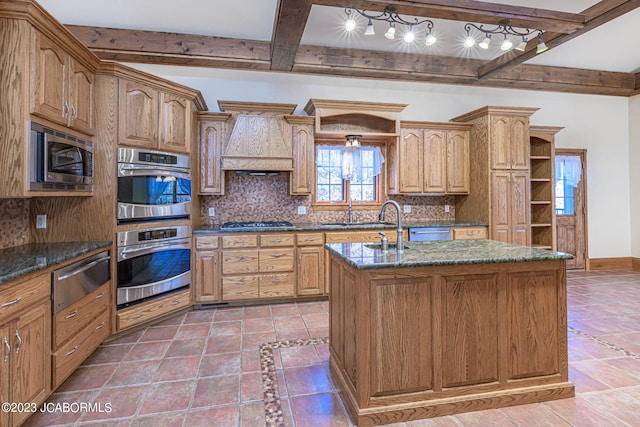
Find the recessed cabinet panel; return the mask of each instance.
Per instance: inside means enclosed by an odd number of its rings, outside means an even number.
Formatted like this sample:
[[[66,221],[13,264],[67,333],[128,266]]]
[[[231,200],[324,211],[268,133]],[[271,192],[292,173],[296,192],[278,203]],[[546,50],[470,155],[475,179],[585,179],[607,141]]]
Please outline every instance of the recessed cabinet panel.
[[[447,133],[446,160],[447,164],[446,171],[446,175],[447,183],[446,188],[448,193],[463,194],[468,194],[470,190],[469,178],[470,176],[469,151],[469,131],[461,131],[449,130]]]
[[[32,85],[31,112],[63,125],[67,124],[70,106],[67,99],[68,87],[68,66],[69,56],[62,48],[38,32],[34,30],[33,35],[34,48],[31,55],[32,66],[31,81]]]
[[[71,107],[71,122],[70,126],[82,132],[89,134],[93,134],[94,126],[94,74],[89,70],[76,61],[71,61],[70,81],[71,93],[70,97]]]
[[[509,117],[501,116],[496,116],[491,118],[491,125],[490,129],[491,135],[491,169],[511,169],[511,158],[510,137],[511,133]]]
[[[226,124],[222,121],[202,121],[200,125],[200,194],[223,195],[225,179],[224,173],[221,169],[221,159],[223,144],[223,140],[226,129]]]
[[[121,79],[119,93],[119,144],[137,146],[149,148],[156,148],[157,144],[158,114],[158,91],[148,86],[143,85],[131,82]]]
[[[422,193],[423,169],[421,163],[422,158],[423,130],[417,129],[403,129],[401,133],[399,148],[399,163],[400,193]]]
[[[446,132],[441,130],[426,130],[424,134],[424,184],[423,191],[427,193],[445,193],[447,189],[446,184],[447,177],[446,162],[447,147]]]
[[[185,97],[179,97],[166,93],[160,93],[159,142],[159,148],[162,150],[178,151],[186,153],[190,152],[190,147],[189,138],[191,134],[191,103]]]
[[[315,171],[315,164],[314,160],[315,156],[314,149],[313,125],[292,125],[292,146],[294,166],[290,176],[290,194],[311,194]]]

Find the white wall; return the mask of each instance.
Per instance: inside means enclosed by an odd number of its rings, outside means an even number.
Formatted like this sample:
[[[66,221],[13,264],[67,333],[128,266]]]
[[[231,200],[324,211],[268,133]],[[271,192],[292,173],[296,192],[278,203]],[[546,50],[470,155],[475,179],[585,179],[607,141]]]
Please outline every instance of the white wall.
[[[631,218],[631,253],[633,257],[640,258],[640,95],[629,98],[629,153],[630,175],[630,202],[631,208],[630,212]]]
[[[531,117],[531,124],[565,127],[556,137],[556,146],[564,148],[587,148],[588,226],[589,258],[631,257],[631,225],[629,121],[630,104],[628,98],[567,94],[548,92],[418,83],[300,75],[292,74],[134,64],[128,64],[134,67],[202,91],[210,111],[218,111],[217,100],[295,103],[299,106],[297,113],[304,114],[302,109],[310,98],[402,103],[409,104],[400,117],[405,120],[447,121],[454,117],[486,105],[537,107],[541,109]],[[636,141],[640,144],[640,123],[634,131]],[[640,200],[633,199],[636,214],[640,211]],[[640,100],[634,100],[633,106],[640,114]],[[634,229],[640,236],[640,220]],[[636,159],[640,159],[640,147],[634,154]],[[640,243],[634,253],[640,255]]]

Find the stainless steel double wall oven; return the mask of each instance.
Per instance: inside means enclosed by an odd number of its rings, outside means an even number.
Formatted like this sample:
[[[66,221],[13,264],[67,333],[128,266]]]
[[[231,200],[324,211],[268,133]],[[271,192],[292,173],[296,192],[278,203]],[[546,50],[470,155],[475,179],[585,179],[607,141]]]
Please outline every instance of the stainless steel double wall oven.
[[[171,225],[168,221],[189,219],[191,212],[191,174],[189,157],[185,155],[140,149],[118,148],[118,193],[117,216],[119,225],[136,224],[135,229],[117,232],[117,306],[121,308],[172,292],[188,288],[191,282],[190,265],[190,227],[186,225]]]

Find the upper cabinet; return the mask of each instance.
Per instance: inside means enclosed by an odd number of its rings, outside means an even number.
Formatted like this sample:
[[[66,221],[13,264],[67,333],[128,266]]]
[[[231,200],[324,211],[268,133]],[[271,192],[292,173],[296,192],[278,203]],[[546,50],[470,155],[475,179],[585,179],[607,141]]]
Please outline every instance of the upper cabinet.
[[[192,140],[193,110],[193,98],[186,95],[180,95],[164,90],[159,81],[157,86],[121,78],[119,85],[119,107],[118,144],[181,153],[190,153]]]
[[[491,168],[498,170],[525,170],[529,169],[529,120],[528,116],[523,116],[495,115],[490,117],[491,123],[490,127],[491,131]]]
[[[94,73],[55,42],[33,28],[32,33],[31,64],[30,80],[32,88],[30,102],[30,113],[74,129],[88,135],[94,135]]]
[[[223,195],[225,187],[224,171],[222,169],[222,161],[221,157],[224,143],[227,138],[228,128],[227,122],[231,115],[228,113],[219,113],[203,112],[198,115],[199,128],[200,132],[199,137],[199,157],[200,161],[199,165],[200,181],[199,194],[212,195]]]
[[[315,162],[314,117],[296,116],[285,116],[286,121],[291,125],[291,132],[293,163],[293,169],[290,175],[290,195],[311,195],[315,176]]]
[[[388,155],[390,159],[389,166],[398,171],[389,173],[389,193],[394,194],[467,194],[469,190],[469,131],[470,125],[446,123],[414,122],[401,122],[402,127],[399,142],[389,144]],[[393,182],[396,175],[398,183]]]

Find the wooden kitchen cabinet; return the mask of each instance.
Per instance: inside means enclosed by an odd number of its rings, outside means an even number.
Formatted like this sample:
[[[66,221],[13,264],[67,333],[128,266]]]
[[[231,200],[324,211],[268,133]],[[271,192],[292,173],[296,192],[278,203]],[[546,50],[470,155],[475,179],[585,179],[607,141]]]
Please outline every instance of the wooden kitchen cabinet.
[[[194,120],[193,109],[194,96],[172,91],[160,79],[147,76],[139,80],[121,78],[119,82],[118,109],[118,143],[122,145],[188,154],[191,150],[191,146],[193,138],[192,129]]]
[[[491,177],[491,216],[490,220],[491,226],[491,239],[526,246],[530,246],[529,195],[529,172],[492,172]]]
[[[94,135],[94,72],[71,55],[61,46],[33,28],[32,33],[31,68],[31,78],[32,89],[30,103],[30,112],[56,123],[69,127],[88,135]]]
[[[2,347],[0,365],[0,392],[3,402],[34,403],[39,406],[51,392],[51,322],[50,277],[47,273],[25,281],[6,284],[0,292],[0,343]],[[32,413],[27,411],[6,413],[3,410],[0,414],[0,424],[4,426],[18,426]]]
[[[297,268],[296,295],[301,296],[318,295],[327,294],[325,279],[325,262],[324,235],[321,233],[300,233],[296,236],[297,246]]]
[[[218,267],[218,262],[219,252],[215,251],[195,251],[195,258],[194,299],[195,303],[213,303],[221,301],[221,289],[219,272]]]
[[[291,126],[292,149],[293,161],[293,169],[290,175],[290,195],[307,195],[312,193],[313,187],[315,180],[315,146],[313,128],[314,130],[314,118],[302,116],[285,116],[285,118]]]
[[[199,194],[208,195],[224,195],[225,185],[225,175],[222,169],[222,156],[225,140],[228,139],[227,130],[227,121],[231,115],[227,113],[215,113],[203,112],[198,114],[198,118],[200,134],[199,135],[200,181]]]
[[[399,183],[398,194],[466,194],[469,190],[469,125],[442,123],[416,122],[402,122],[401,134],[397,149],[390,150],[390,165],[396,165],[395,157],[397,157],[397,166]]]
[[[129,307],[117,311],[116,316],[116,322],[117,332],[137,325],[142,324],[179,310],[188,308],[191,304],[190,291],[185,290],[177,292]]]
[[[492,169],[521,170],[529,170],[529,122],[528,115],[492,115],[490,118],[490,156]]]

